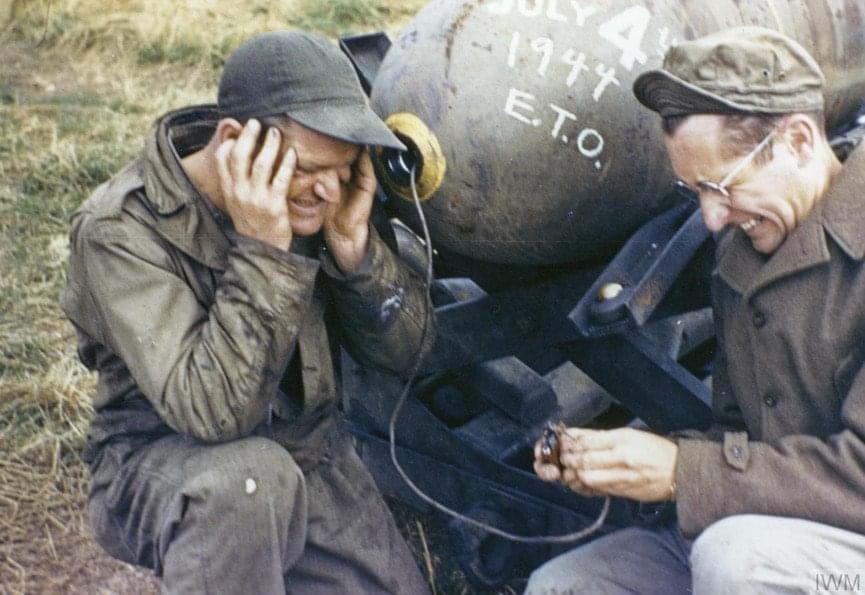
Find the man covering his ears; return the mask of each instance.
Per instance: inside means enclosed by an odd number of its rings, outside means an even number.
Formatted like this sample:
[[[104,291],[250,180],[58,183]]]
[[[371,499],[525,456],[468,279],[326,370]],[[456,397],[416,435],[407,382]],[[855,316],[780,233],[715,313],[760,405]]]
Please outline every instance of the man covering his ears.
[[[96,539],[113,557],[155,569],[167,593],[424,593],[428,589],[371,478],[355,452],[337,406],[339,347],[343,344],[359,361],[403,374],[429,347],[436,330],[430,327],[421,346],[426,313],[431,312],[422,280],[393,255],[369,222],[376,184],[366,145],[405,148],[370,109],[349,60],[329,41],[307,33],[279,31],[260,35],[243,44],[227,61],[219,84],[218,105],[190,107],[159,118],[140,157],[96,191],[72,216],[70,271],[62,306],[78,332],[80,360],[99,374],[95,410],[85,455],[93,473],[88,513]]]

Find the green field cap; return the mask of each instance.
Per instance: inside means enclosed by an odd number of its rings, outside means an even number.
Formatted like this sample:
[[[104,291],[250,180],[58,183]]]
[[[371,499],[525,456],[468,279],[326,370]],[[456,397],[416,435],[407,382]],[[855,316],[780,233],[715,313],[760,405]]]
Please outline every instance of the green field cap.
[[[256,36],[242,44],[227,60],[219,83],[218,102],[220,117],[232,117],[240,120],[284,114],[306,127],[329,136],[355,144],[389,147],[401,150],[406,148],[370,108],[357,76],[348,58],[333,44],[323,37],[301,31],[273,31]]]
[[[759,27],[738,27],[717,32],[695,40],[684,42],[668,50],[661,69],[644,72],[636,79],[633,89],[638,101],[664,116],[704,113],[765,113],[772,114],[819,111],[824,107],[823,88],[825,79],[819,65],[807,51],[795,41],[775,31]]]

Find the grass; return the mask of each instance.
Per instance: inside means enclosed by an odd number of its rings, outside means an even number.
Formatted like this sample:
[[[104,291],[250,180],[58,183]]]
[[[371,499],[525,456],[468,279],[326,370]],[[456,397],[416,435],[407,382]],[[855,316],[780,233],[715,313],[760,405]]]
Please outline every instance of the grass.
[[[244,3],[215,0],[13,0],[7,25],[0,22],[0,245],[0,537],[0,593],[79,593],[156,592],[158,587],[147,574],[107,559],[89,537],[84,513],[88,478],[80,454],[92,410],[90,402],[96,379],[77,362],[74,332],[59,308],[67,257],[68,216],[88,194],[138,153],[153,118],[169,109],[213,100],[220,67],[231,50],[254,32],[287,27],[309,28],[329,36],[384,29],[393,35],[426,0],[288,0],[278,3],[256,0]],[[401,511],[400,523],[422,566],[433,569],[439,593],[474,593],[447,557],[447,536],[432,520],[420,525],[410,512]]]

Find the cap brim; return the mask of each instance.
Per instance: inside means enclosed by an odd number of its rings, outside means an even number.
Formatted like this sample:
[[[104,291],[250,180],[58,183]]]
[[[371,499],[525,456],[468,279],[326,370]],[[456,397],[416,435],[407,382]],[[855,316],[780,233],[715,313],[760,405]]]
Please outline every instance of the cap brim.
[[[323,101],[310,103],[309,105],[291,109],[287,115],[302,125],[315,131],[353,144],[386,147],[404,151],[406,147],[390,130],[370,107],[354,103],[350,104]]]
[[[752,106],[744,106],[723,98],[683,80],[664,70],[650,70],[640,75],[634,82],[633,91],[639,102],[664,117],[704,113],[717,114],[749,112],[759,111]]]

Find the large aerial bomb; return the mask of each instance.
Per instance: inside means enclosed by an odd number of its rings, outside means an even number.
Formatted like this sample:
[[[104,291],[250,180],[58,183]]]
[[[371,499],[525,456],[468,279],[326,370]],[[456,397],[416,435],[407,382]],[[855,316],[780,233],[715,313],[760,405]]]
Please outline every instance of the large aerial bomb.
[[[611,253],[641,224],[668,206],[671,175],[656,115],[641,107],[631,93],[632,82],[642,71],[660,66],[665,51],[673,44],[728,27],[754,24],[776,29],[798,40],[815,56],[827,75],[827,119],[830,127],[852,116],[865,96],[865,0],[435,0],[421,11],[388,52],[373,84],[372,104],[413,150],[408,155],[380,154],[376,160],[381,182],[392,196],[413,197],[407,171],[414,167],[433,241],[443,251],[482,262],[529,266],[595,262]],[[391,201],[404,220],[416,223],[412,204],[398,199]]]

